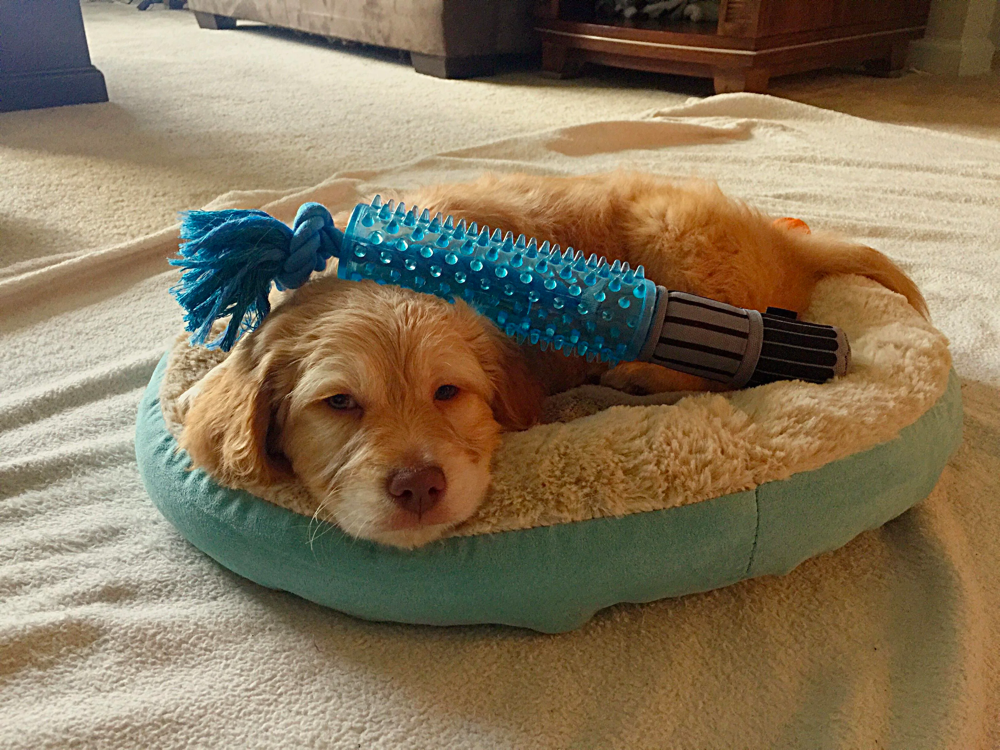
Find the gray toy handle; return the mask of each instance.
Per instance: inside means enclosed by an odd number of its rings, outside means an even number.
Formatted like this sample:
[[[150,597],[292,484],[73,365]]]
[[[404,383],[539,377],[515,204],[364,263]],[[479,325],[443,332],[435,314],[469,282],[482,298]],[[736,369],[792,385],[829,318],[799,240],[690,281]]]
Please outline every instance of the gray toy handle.
[[[800,380],[821,383],[846,373],[850,365],[850,347],[846,334],[837,327],[799,321],[795,312],[770,307],[766,313],[740,308],[714,300],[657,286],[657,300],[647,338],[638,359],[722,383],[734,389],[782,380]]]

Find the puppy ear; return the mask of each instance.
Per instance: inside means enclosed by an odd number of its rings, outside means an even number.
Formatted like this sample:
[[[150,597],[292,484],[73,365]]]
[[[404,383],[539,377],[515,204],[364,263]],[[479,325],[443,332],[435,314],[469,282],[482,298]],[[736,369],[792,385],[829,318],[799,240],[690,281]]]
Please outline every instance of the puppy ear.
[[[277,428],[276,420],[279,397],[276,391],[276,368],[266,360],[254,362],[250,342],[245,341],[237,345],[230,357],[207,374],[200,385],[200,390],[185,416],[182,434],[179,443],[190,455],[195,466],[203,468],[224,485],[242,487],[268,485],[288,479],[291,475],[290,463],[275,447]]]
[[[505,341],[499,341],[500,357],[497,367],[489,374],[495,389],[491,405],[495,420],[507,431],[518,431],[527,429],[538,422],[542,409],[542,404],[545,394],[539,379],[532,374],[525,360],[515,346]]]

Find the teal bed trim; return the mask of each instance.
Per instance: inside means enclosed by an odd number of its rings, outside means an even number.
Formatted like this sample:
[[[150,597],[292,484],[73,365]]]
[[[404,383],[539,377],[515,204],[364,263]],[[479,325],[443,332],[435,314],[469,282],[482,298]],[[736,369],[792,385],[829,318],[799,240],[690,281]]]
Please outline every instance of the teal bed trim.
[[[288,591],[319,604],[368,620],[439,625],[497,623],[554,633],[579,628],[601,609],[620,602],[644,602],[714,589],[754,576],[786,573],[807,558],[840,547],[862,531],[882,525],[927,497],[961,438],[962,412],[959,381],[953,371],[945,393],[929,411],[893,440],[820,468],[742,492],[671,509],[477,536],[450,538],[410,552],[350,538],[334,526],[309,519],[244,492],[221,487],[201,470],[189,471],[189,459],[166,428],[157,394],[168,360],[163,356],[139,406],[136,440],[137,462],[148,493],[163,515],[193,544],[227,568],[266,587]]]

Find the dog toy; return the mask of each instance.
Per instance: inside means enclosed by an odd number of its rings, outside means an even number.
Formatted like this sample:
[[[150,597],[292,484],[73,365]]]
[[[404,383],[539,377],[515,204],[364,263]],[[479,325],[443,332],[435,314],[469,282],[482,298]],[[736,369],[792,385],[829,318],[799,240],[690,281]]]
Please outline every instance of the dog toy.
[[[181,281],[172,291],[186,312],[185,321],[193,342],[229,350],[241,334],[257,327],[270,310],[268,295],[273,281],[282,289],[298,287],[336,256],[339,278],[396,285],[454,300],[462,298],[516,340],[614,364],[623,361],[646,361],[727,384],[731,389],[792,378],[820,383],[847,371],[851,353],[845,334],[838,328],[798,321],[794,312],[770,308],[764,314],[658,286],[644,277],[644,269],[542,242],[444,217],[377,197],[369,204],[357,204],[343,233],[335,227],[328,209],[314,202],[302,205],[291,228],[262,211],[188,212],[182,222],[180,257],[170,262],[183,268]],[[230,316],[222,336],[208,344],[214,321]]]

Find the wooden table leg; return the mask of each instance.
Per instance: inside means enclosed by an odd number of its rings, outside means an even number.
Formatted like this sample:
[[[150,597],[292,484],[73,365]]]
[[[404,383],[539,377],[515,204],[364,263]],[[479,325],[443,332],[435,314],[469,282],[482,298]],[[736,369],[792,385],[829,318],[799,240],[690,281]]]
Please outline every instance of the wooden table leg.
[[[745,92],[758,93],[766,93],[770,75],[769,70],[765,69],[721,68],[715,68],[714,73],[714,86],[716,94]]]
[[[583,62],[577,58],[569,47],[549,42],[542,42],[542,71],[550,76],[560,78],[571,78],[579,75],[583,66]]]

